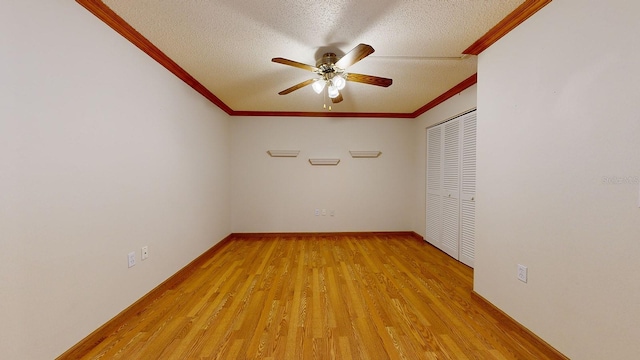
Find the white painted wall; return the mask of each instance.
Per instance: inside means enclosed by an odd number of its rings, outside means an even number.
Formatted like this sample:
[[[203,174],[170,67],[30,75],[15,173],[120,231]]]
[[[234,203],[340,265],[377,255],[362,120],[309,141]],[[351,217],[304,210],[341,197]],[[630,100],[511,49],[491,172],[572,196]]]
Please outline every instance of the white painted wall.
[[[638,45],[640,3],[633,1],[591,1],[564,0],[553,2],[479,56],[478,102],[477,237],[475,272],[475,290],[572,359],[636,359],[640,357],[640,219],[638,178],[640,174],[640,118],[637,103],[640,98],[640,51]],[[529,267],[529,283],[516,280],[516,268],[519,263]]]
[[[0,358],[48,359],[57,356],[231,232],[386,231],[414,231],[424,236],[425,128],[475,107],[478,96],[478,205],[475,290],[573,359],[628,359],[639,355],[640,292],[638,183],[640,151],[635,135],[640,133],[640,118],[633,106],[638,97],[640,55],[634,46],[638,6],[635,2],[555,1],[479,56],[479,83],[414,120],[229,117],[72,1],[55,0],[38,5],[12,0],[0,3],[0,278]],[[270,149],[300,149],[299,158],[270,158],[265,152]],[[316,157],[340,157],[337,167],[312,167],[307,160]],[[381,150],[379,159],[351,159],[348,150]],[[530,266],[529,284],[519,283],[515,277],[518,262]],[[126,269],[127,252],[137,251],[138,266]],[[141,263],[138,252],[143,245],[150,246],[151,258]],[[314,208],[335,210],[335,216],[313,216]]]
[[[412,119],[238,117],[231,120],[233,142],[231,158],[232,178],[232,232],[329,232],[352,231],[406,231],[411,229],[411,210],[407,205],[412,197],[413,156]],[[301,150],[298,158],[271,158],[266,151],[271,149],[288,149]],[[380,150],[383,155],[374,159],[355,159],[350,157],[349,150]],[[307,160],[312,157],[341,158],[338,166],[311,166]],[[314,216],[315,208],[327,210],[327,216]],[[330,210],[335,210],[335,216],[330,216]]]
[[[426,237],[426,133],[426,129],[460,114],[468,111],[476,107],[477,85],[474,85],[435,107],[414,120],[413,124],[412,137],[414,144],[414,149],[413,153],[414,157],[413,174],[414,183],[412,185],[413,192],[411,197],[412,213],[412,230],[424,238]]]
[[[0,359],[52,359],[76,343],[230,233],[229,216],[229,117],[73,1],[56,0],[35,3],[16,0],[0,1]],[[125,254],[137,251],[138,265],[128,270]],[[140,246],[149,245],[150,259],[140,262]]]

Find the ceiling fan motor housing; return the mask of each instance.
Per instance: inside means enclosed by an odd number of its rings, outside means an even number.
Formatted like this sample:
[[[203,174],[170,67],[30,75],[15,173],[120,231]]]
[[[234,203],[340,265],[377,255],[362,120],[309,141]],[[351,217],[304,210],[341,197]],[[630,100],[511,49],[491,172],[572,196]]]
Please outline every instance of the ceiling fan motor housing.
[[[331,73],[336,71],[335,64],[338,61],[337,57],[335,53],[326,53],[317,61],[316,66],[321,72],[325,74],[327,73]]]

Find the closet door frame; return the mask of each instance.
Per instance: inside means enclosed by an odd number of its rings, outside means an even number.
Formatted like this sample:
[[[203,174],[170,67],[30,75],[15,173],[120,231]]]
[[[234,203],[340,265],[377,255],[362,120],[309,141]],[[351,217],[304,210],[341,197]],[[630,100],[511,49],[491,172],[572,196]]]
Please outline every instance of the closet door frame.
[[[461,130],[461,149],[460,153],[461,157],[460,168],[460,236],[459,261],[471,267],[474,267],[475,249],[475,210],[476,176],[476,153],[477,131],[477,113],[471,112],[461,118],[462,123]]]
[[[425,231],[426,241],[441,249],[442,229],[442,175],[442,156],[442,134],[443,128],[435,126],[427,129],[426,140],[427,145],[426,184],[426,233]]]

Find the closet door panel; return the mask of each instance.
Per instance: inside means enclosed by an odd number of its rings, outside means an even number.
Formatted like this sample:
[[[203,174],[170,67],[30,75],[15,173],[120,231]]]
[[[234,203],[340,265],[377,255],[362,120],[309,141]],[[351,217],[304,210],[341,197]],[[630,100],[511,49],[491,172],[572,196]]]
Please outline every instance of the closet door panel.
[[[459,120],[452,120],[444,124],[443,159],[443,189],[446,196],[454,197],[458,197],[460,178],[460,174],[459,170],[460,166],[460,124]]]
[[[461,191],[462,195],[472,197],[475,195],[476,187],[476,135],[477,127],[475,112],[468,115],[463,118],[462,135],[462,144],[461,153],[462,157],[461,162]]]
[[[443,139],[443,192],[442,233],[442,250],[457,259],[459,250],[459,214],[460,210],[459,205],[460,179],[460,121],[456,119],[448,122],[443,125],[444,136]]]
[[[426,220],[427,226],[426,231],[427,241],[435,246],[440,248],[441,239],[442,217],[442,200],[441,195],[427,194],[427,209],[426,214],[427,218]]]
[[[459,260],[463,263],[471,267],[475,266],[474,265],[475,241],[475,202],[471,200],[461,200],[461,216],[460,247]]]
[[[459,218],[459,199],[451,197],[444,197],[443,200],[442,225],[442,240],[440,249],[456,259],[459,259],[458,253],[459,251],[459,233],[460,229]]]

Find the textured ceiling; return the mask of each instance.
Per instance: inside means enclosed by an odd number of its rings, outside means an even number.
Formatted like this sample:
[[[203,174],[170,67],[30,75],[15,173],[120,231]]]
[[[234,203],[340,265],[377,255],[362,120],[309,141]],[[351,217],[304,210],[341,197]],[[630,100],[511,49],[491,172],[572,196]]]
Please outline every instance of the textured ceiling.
[[[524,0],[337,0],[317,1],[266,0],[260,1],[234,0],[103,0],[105,4],[234,111],[285,112],[323,112],[323,103],[331,101],[317,94],[308,86],[286,95],[278,95],[279,91],[315,76],[312,72],[271,62],[275,56],[313,65],[324,52],[334,52],[340,57],[360,43],[370,44],[376,52],[346,70],[353,72],[392,78],[394,83],[387,88],[352,82],[342,91],[345,101],[333,105],[333,111],[355,113],[412,113],[475,73],[477,64],[476,56],[462,56],[462,52],[520,5]]]

